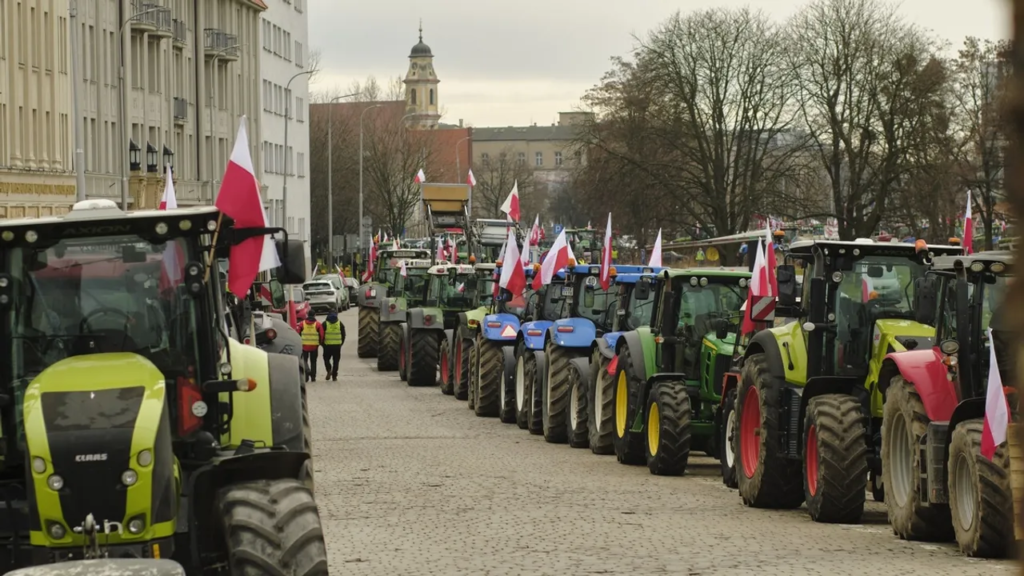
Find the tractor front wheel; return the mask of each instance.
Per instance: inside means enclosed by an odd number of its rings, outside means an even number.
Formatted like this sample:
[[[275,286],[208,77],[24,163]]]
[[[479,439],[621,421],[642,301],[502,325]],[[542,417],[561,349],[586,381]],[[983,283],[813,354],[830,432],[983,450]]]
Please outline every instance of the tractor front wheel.
[[[446,338],[441,340],[439,347],[440,377],[440,389],[443,395],[451,395],[454,393],[451,355],[450,344],[451,340]]]
[[[478,347],[474,344],[469,350],[468,388],[467,407],[472,410],[476,410],[476,404],[479,394],[478,388],[479,360]]]
[[[615,454],[614,442],[615,436],[615,417],[614,408],[616,379],[614,374],[609,374],[610,360],[604,358],[600,351],[595,350],[592,362],[595,374],[588,386],[587,423],[590,450],[595,454],[602,455]]]
[[[767,359],[763,353],[749,355],[744,365],[738,396],[739,429],[737,454],[740,460],[737,467],[738,487],[741,498],[745,505],[760,508],[790,509],[799,507],[804,502],[802,466],[800,462],[787,459],[781,450],[778,440],[780,429],[780,394],[781,383],[771,375]]]
[[[852,396],[841,394],[825,394],[809,400],[805,422],[804,438],[806,443],[804,454],[804,496],[810,516],[815,522],[853,524],[859,522],[863,514],[866,498],[866,487],[868,472],[865,418],[859,401]]]
[[[228,567],[231,574],[253,576],[285,574],[292,576],[322,576],[328,574],[328,561],[321,520],[311,491],[301,482],[291,479],[248,481],[231,485],[218,492],[217,504],[228,551]]]
[[[546,383],[542,408],[543,436],[548,443],[563,443],[567,442],[565,423],[566,409],[569,402],[569,387],[568,380],[569,362],[571,355],[569,349],[554,344],[548,340],[545,349],[548,365]]]
[[[501,407],[500,400],[500,389],[503,385],[504,367],[502,347],[494,342],[486,339],[481,334],[476,347],[478,354],[476,376],[474,380],[476,384],[476,399],[474,413],[480,417],[497,417]]]
[[[430,329],[410,330],[409,341],[410,341],[409,352],[408,378],[407,382],[409,386],[432,386],[436,384],[436,373],[438,362],[439,337],[444,335],[442,331]]]
[[[948,460],[949,498],[955,536],[961,552],[970,557],[999,558],[1005,557],[1011,549],[1014,538],[1013,513],[1013,500],[1010,487],[1008,449],[1006,445],[998,446],[992,461],[981,454],[981,443],[983,420],[979,418],[965,421],[958,424],[952,434]]]
[[[503,423],[511,424],[517,422],[518,410],[517,406],[516,383],[514,371],[508,369],[516,367],[516,361],[514,349],[506,345],[501,347],[501,369],[499,391],[499,420]]]
[[[588,416],[588,384],[575,364],[570,363],[568,369],[569,402],[566,408],[566,434],[569,445],[574,448],[589,448]]]
[[[681,475],[685,472],[690,451],[691,435],[691,405],[683,382],[657,382],[650,391],[647,403],[646,444],[646,462],[651,473],[657,475],[674,476]]]
[[[641,384],[640,376],[635,374],[630,360],[628,344],[621,348],[619,356],[619,363],[614,391],[613,411],[614,415],[614,448],[618,461],[623,464],[637,465],[645,463],[645,456],[644,437],[639,433],[631,432],[632,423],[641,408],[640,390]]]
[[[380,324],[380,334],[377,353],[377,365],[378,371],[392,371],[397,370],[399,359],[401,332],[401,327],[399,323],[391,322]]]
[[[533,357],[533,364],[534,368],[532,373],[530,395],[530,411],[528,419],[528,431],[534,435],[542,435],[544,431],[543,418],[546,383],[546,367],[547,359],[544,351],[540,350],[530,351]]]
[[[472,341],[459,337],[457,334],[453,340],[455,348],[454,362],[452,368],[453,394],[457,400],[468,400],[470,376],[469,378],[469,349],[472,345]]]
[[[883,411],[882,436],[882,483],[887,492],[885,500],[889,522],[896,534],[902,539],[928,541],[947,541],[952,538],[952,526],[949,506],[937,503],[925,504],[919,479],[926,471],[921,460],[919,448],[928,428],[929,420],[922,401],[914,386],[899,376],[892,379],[886,395]]]
[[[400,335],[398,365],[399,376],[401,381],[408,381],[409,354],[408,329],[403,329]]]
[[[516,422],[518,427],[525,430],[529,428],[530,411],[532,403],[532,392],[533,374],[536,368],[532,351],[527,348],[521,341],[517,346],[516,355],[515,384]]]
[[[737,393],[734,387],[728,394],[724,402],[721,427],[719,431],[720,437],[719,457],[721,468],[723,484],[730,488],[737,488],[737,475],[734,438],[737,428],[738,416],[735,408]]]
[[[359,358],[371,358],[376,356],[378,348],[378,338],[379,310],[375,308],[367,307],[361,307],[359,311],[358,334],[358,340],[357,353]]]

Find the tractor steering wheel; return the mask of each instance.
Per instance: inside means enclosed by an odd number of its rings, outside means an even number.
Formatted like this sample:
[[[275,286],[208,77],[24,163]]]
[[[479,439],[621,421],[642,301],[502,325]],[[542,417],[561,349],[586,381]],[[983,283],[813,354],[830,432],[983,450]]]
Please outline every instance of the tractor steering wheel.
[[[119,309],[110,307],[101,307],[92,311],[85,316],[80,323],[80,333],[93,333],[94,331],[88,323],[94,318],[103,315],[116,315],[121,316],[124,320],[123,326],[127,327],[131,322],[131,317],[125,312]]]

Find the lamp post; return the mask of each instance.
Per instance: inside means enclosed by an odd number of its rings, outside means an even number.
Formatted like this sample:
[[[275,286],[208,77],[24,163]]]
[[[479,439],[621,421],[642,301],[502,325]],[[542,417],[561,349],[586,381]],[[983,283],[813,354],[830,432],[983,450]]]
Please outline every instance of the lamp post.
[[[287,180],[289,169],[288,136],[288,131],[290,112],[290,104],[292,99],[289,93],[291,84],[297,77],[305,75],[311,74],[316,70],[306,70],[295,74],[290,78],[285,87],[285,100],[284,137],[284,155],[285,155],[282,196],[284,228],[290,232],[287,219],[288,204],[287,199]]]
[[[118,39],[119,77],[119,120],[122,131],[123,140],[131,140],[130,130],[126,121],[126,95],[127,89],[124,84],[124,74],[125,70],[123,52],[124,41],[123,36],[125,26],[143,15],[163,9],[163,6],[158,5],[136,13],[122,22],[119,29]],[[121,207],[123,211],[128,211],[128,195],[129,191],[127,163],[123,159],[120,163],[121,169]],[[75,53],[78,54],[78,47],[73,40],[72,44],[75,48]],[[81,116],[76,109],[76,116],[80,122]],[[72,25],[72,34],[76,34],[76,28]],[[77,83],[74,90],[78,91]],[[76,96],[75,103],[79,102]],[[83,174],[83,185],[84,183],[84,172]]]
[[[467,136],[460,139],[455,145],[455,153],[457,168],[457,179],[461,179],[461,170],[459,152],[459,145],[463,142],[471,139],[471,136]],[[470,195],[468,201],[468,210],[470,215],[472,215],[472,187],[470,187]],[[471,167],[471,159],[468,159],[470,164]]]
[[[328,256],[330,264],[334,264],[333,227],[333,190],[332,183],[333,179],[332,162],[332,154],[333,136],[332,132],[333,124],[333,104],[337,101],[342,99],[361,95],[361,92],[339,96],[330,99],[328,103],[328,111],[329,115],[328,128],[328,214]]]
[[[239,49],[245,45],[236,45],[224,47],[216,52],[211,60],[210,88],[209,93],[209,119],[211,147],[213,149],[214,133],[214,104],[215,96],[214,91],[216,87],[215,77],[216,65],[217,59],[228,50]],[[209,195],[209,202],[211,205],[214,203],[218,180],[212,176],[215,174],[215,150],[211,149],[207,154],[209,165],[209,174],[211,177]]]

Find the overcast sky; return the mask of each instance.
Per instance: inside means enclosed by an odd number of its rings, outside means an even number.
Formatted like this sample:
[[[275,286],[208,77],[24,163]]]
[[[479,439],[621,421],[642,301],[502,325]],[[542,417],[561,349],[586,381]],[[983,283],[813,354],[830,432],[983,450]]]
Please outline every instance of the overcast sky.
[[[557,112],[575,110],[584,91],[595,84],[609,67],[609,57],[627,54],[633,45],[633,34],[642,35],[677,10],[687,11],[716,6],[737,7],[747,5],[760,8],[781,21],[793,14],[805,2],[794,0],[483,0],[472,2],[463,0],[308,0],[310,47],[321,50],[323,72],[311,90],[342,89],[373,74],[379,80],[406,75],[409,51],[417,41],[419,18],[423,18],[424,40],[432,49],[435,69],[441,81],[438,94],[445,115],[442,121],[456,124],[460,118],[472,126],[497,126],[547,124],[557,121]],[[903,0],[899,11],[905,18],[958,45],[968,35],[994,39],[1011,37],[1009,0]]]

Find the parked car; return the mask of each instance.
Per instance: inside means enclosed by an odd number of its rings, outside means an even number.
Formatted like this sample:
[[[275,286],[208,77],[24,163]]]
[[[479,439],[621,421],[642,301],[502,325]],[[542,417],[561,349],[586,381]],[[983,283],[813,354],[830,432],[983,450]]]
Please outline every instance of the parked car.
[[[338,312],[342,310],[342,298],[347,304],[347,291],[342,287],[337,287],[332,283],[326,280],[320,281],[311,281],[303,284],[303,288],[310,307],[313,311],[319,313],[332,312]]]
[[[343,279],[338,274],[319,274],[310,279],[311,282],[329,282],[340,295],[340,303],[337,311],[345,311],[350,308],[351,302],[355,300],[355,293],[350,291],[346,286]]]

